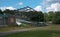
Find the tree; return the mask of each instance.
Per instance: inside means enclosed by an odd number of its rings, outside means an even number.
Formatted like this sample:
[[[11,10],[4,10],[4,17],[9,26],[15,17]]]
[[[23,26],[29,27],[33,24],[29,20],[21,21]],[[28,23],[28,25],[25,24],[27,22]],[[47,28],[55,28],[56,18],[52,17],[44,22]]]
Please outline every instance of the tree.
[[[10,10],[8,9],[7,9],[3,11],[4,13],[9,15]]]
[[[0,14],[3,14],[2,10],[0,8]]]
[[[39,12],[34,12],[33,16],[34,14],[34,16],[30,18],[30,20],[39,22],[43,22],[44,20],[44,15],[41,11]]]
[[[54,17],[54,12],[53,11],[49,11],[48,14],[47,18],[48,16],[48,21],[52,21]]]
[[[6,15],[14,15],[15,14],[15,10],[11,10],[7,9],[3,11]]]
[[[55,16],[53,20],[53,23],[58,24],[60,24],[60,11],[56,11],[55,14]]]
[[[48,20],[48,13],[44,12],[44,21],[47,22]]]

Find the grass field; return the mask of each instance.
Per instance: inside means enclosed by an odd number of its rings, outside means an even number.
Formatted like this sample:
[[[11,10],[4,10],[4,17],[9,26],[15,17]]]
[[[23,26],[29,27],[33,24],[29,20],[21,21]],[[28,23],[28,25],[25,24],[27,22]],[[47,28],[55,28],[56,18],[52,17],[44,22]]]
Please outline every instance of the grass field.
[[[0,27],[0,32],[5,32],[13,30],[18,30],[26,28],[31,28],[33,27],[29,25],[23,26],[24,25],[20,26],[12,26]]]
[[[3,37],[60,37],[60,31],[52,31],[48,30],[50,31],[45,30],[42,30],[38,31],[33,31],[21,32],[14,34],[2,36]]]
[[[32,28],[32,30],[23,32],[21,32],[13,34],[2,36],[3,37],[60,37],[60,25],[48,25],[50,26],[40,27]]]

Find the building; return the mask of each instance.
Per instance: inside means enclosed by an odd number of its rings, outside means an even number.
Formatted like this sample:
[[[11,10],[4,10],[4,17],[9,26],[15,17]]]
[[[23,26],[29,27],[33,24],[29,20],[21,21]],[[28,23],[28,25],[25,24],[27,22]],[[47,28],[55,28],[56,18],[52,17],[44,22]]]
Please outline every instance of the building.
[[[12,15],[8,17],[7,22],[8,25],[12,25],[12,26],[16,25],[16,19],[14,15]]]
[[[15,16],[11,15],[12,16],[8,16],[6,15],[0,14],[0,26],[11,25],[15,25],[16,23],[16,21]]]

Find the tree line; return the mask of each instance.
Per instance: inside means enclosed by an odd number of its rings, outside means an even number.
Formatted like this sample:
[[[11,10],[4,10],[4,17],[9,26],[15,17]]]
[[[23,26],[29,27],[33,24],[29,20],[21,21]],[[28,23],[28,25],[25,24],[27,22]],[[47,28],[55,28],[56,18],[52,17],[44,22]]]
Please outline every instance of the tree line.
[[[55,24],[60,24],[60,11],[54,11],[56,12],[52,11],[46,12],[38,11],[40,12],[34,11],[30,11],[28,12],[24,12],[22,13],[23,15],[28,17],[28,19],[29,17],[31,21],[44,22],[51,22]],[[1,11],[3,10],[0,10],[0,14],[13,15],[21,13],[19,11],[6,9],[7,10]]]
[[[52,11],[47,12],[49,13],[44,13],[45,15],[45,19],[48,23],[49,21],[55,24],[60,24],[60,11],[54,11],[56,12]]]

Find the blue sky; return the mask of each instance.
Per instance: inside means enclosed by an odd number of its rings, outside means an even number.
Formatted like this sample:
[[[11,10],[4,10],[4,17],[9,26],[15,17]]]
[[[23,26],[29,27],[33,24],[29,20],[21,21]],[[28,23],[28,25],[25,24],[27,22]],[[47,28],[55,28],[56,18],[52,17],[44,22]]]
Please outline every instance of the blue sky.
[[[12,6],[18,8],[27,6],[34,7],[37,5],[39,5],[42,1],[43,0],[36,1],[38,0],[0,0],[0,6]],[[19,5],[19,3],[24,3],[21,5]]]
[[[0,9],[4,10],[7,9],[12,9],[10,10],[22,8],[28,6],[36,10],[37,11],[56,11],[60,10],[60,0],[0,0]]]

